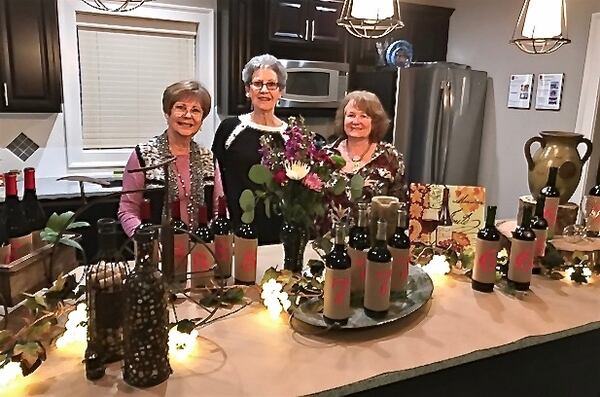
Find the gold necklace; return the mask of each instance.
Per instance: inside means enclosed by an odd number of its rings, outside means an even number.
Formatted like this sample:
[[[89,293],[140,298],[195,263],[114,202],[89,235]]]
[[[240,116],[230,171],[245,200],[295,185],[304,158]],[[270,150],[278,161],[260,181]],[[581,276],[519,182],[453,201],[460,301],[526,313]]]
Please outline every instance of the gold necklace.
[[[358,156],[352,156],[349,150],[348,144],[346,141],[346,149],[347,151],[349,156],[351,156],[351,160],[353,164],[353,169],[355,170],[359,168],[362,161],[365,156],[369,151],[371,148],[372,144],[370,143],[362,154]]]

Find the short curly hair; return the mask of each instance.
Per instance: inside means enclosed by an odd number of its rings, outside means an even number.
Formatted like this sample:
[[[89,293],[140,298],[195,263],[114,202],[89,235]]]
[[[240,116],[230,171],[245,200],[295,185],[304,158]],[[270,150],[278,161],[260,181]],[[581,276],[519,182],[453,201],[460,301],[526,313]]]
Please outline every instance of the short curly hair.
[[[279,88],[283,90],[286,86],[287,76],[287,71],[281,62],[275,57],[269,54],[256,55],[248,61],[242,70],[241,77],[245,86],[249,86],[252,81],[252,77],[255,72],[260,69],[271,69],[277,74]]]
[[[347,94],[341,102],[336,112],[335,121],[335,133],[337,136],[345,139],[347,136],[344,130],[345,107],[351,102],[359,109],[372,118],[372,128],[369,136],[370,142],[378,142],[382,141],[386,134],[390,123],[390,119],[384,109],[378,97],[372,92],[361,90],[357,90]]]
[[[199,100],[203,112],[202,119],[203,120],[207,117],[211,109],[211,96],[207,89],[202,84],[197,81],[191,80],[183,80],[170,85],[164,90],[162,100],[162,107],[165,114],[170,115],[173,105],[184,98],[194,97]]]

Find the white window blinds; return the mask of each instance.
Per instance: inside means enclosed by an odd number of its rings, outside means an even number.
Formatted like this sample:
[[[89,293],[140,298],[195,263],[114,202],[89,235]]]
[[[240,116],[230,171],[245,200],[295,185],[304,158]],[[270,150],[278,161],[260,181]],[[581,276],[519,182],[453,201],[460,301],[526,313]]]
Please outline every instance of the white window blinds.
[[[150,19],[119,17],[97,17],[93,20],[85,14],[79,14],[78,19],[78,47],[80,60],[83,149],[103,149],[132,147],[163,131],[166,125],[161,103],[163,90],[170,84],[180,80],[195,78],[195,24],[170,22],[167,28],[159,21]]]

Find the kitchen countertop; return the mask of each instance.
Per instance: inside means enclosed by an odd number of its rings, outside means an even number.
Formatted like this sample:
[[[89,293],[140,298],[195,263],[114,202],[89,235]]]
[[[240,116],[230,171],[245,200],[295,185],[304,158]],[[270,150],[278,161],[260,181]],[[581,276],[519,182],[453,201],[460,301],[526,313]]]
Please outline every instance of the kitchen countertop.
[[[80,198],[80,187],[78,182],[72,181],[59,181],[54,177],[36,178],[36,188],[38,199],[43,200]],[[103,196],[115,192],[121,191],[122,186],[104,187],[94,183],[84,183],[84,189],[86,197]],[[22,176],[19,176],[18,189],[20,197],[22,197],[24,187],[23,184]],[[111,183],[119,183],[122,178],[109,177],[111,178],[97,178],[108,181],[114,181]],[[2,186],[0,189],[0,202],[3,202],[5,197],[5,190]]]

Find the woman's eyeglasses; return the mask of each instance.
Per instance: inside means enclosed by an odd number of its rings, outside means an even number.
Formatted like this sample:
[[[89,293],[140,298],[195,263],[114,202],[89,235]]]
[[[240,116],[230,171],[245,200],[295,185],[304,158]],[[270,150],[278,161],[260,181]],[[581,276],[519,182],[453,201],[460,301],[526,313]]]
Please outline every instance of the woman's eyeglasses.
[[[266,86],[269,91],[274,91],[278,89],[279,89],[279,84],[276,82],[268,81],[270,82],[254,81],[250,83],[250,85],[254,90],[260,91],[264,85],[265,86]]]
[[[180,104],[181,105],[177,105],[173,106],[173,112],[175,116],[180,117],[185,115],[189,112],[192,117],[195,118],[201,118],[203,114],[203,113],[202,109],[196,108],[195,107],[190,109],[185,106]]]

